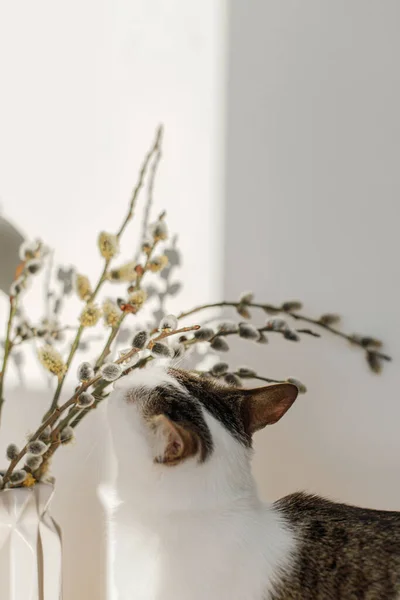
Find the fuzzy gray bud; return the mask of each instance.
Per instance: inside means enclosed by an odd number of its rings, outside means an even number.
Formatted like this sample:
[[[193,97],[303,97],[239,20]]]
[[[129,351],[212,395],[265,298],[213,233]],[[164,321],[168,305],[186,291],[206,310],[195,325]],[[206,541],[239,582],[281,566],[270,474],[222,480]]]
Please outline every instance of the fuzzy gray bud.
[[[165,241],[168,237],[168,228],[164,220],[162,219],[161,219],[149,226],[149,232],[150,236],[155,240],[153,241]]]
[[[338,314],[330,313],[326,313],[328,314],[324,314],[320,317],[319,321],[322,325],[331,326],[335,324],[340,323],[339,322],[341,318]]]
[[[214,335],[215,333],[213,329],[211,328],[203,327],[196,331],[195,330],[194,337],[199,341],[207,341],[211,339]]]
[[[230,386],[237,387],[241,387],[242,385],[240,378],[235,374],[233,373],[227,373],[224,377],[224,382]]]
[[[19,451],[18,447],[14,444],[11,444],[7,447],[6,454],[7,457],[9,461],[16,459],[19,453]]]
[[[176,358],[180,358],[184,355],[185,351],[185,347],[182,343],[176,342],[171,345],[171,349],[173,353],[173,358],[178,359]]]
[[[88,362],[82,362],[78,368],[77,375],[78,379],[82,382],[88,381],[94,377],[94,370],[90,363]]]
[[[378,348],[382,347],[382,342],[379,340],[370,336],[361,336],[359,340],[359,341],[364,348]]]
[[[17,470],[12,473],[10,479],[11,483],[15,485],[18,485],[24,482],[26,478],[27,474],[27,472],[26,471],[21,469],[22,470]]]
[[[106,381],[112,382],[118,379],[122,373],[122,368],[120,364],[118,364],[110,362],[103,365],[100,370],[101,372],[102,378]]]
[[[176,316],[172,315],[167,315],[161,320],[159,328],[160,330],[175,331],[178,327],[178,320]]]
[[[66,444],[72,441],[74,437],[74,431],[72,427],[68,426],[67,426],[61,431],[60,438],[62,444]]]
[[[256,327],[255,327],[251,324],[244,323],[240,323],[239,326],[239,336],[245,339],[257,341],[259,338],[260,334]]]
[[[254,293],[252,292],[246,292],[242,293],[239,299],[239,302],[243,304],[248,304],[252,302],[254,298]]]
[[[32,259],[28,261],[27,262],[25,266],[26,270],[31,274],[37,274],[41,269],[43,264],[41,260],[36,259]]]
[[[47,451],[48,447],[49,446],[42,441],[38,439],[39,440],[34,440],[28,443],[27,448],[28,452],[33,455],[37,456],[41,456],[42,455]]]
[[[288,301],[282,304],[282,310],[286,312],[294,312],[302,309],[303,307],[302,303],[299,301],[296,300],[292,301]]]
[[[239,377],[246,378],[252,378],[256,377],[256,372],[252,369],[246,366],[242,366],[237,369],[237,375],[238,373]]]
[[[217,337],[211,342],[210,347],[215,350],[225,352],[229,351],[229,346],[225,339],[221,337]]]
[[[40,436],[39,439],[45,442],[48,442],[50,439],[51,433],[52,431],[51,426],[47,426]]]
[[[30,454],[29,453],[26,457],[25,462],[26,466],[30,468],[33,471],[37,470],[41,465],[43,461],[43,459],[41,456],[37,456]]]
[[[381,373],[382,369],[382,362],[380,358],[375,351],[367,351],[367,356],[366,354],[368,364],[370,368],[373,372],[377,374]]]
[[[94,397],[91,393],[87,392],[83,392],[79,395],[78,399],[77,406],[83,408],[87,408],[93,405],[95,401]]]
[[[227,363],[221,362],[219,362],[214,365],[213,366],[210,371],[212,375],[216,376],[220,376],[225,374],[228,372],[229,366]]]
[[[258,340],[257,339],[257,343],[263,344],[267,344],[268,343],[268,339],[266,335],[261,331],[259,332],[260,336]]]
[[[159,342],[155,342],[151,349],[151,354],[156,357],[168,357],[168,358],[172,357],[172,352],[169,346],[163,343]]]
[[[148,342],[149,338],[148,332],[144,330],[137,332],[134,337],[132,342],[132,346],[140,350],[144,349]]]
[[[221,322],[218,326],[218,332],[225,333],[237,333],[238,331],[238,326],[236,323],[229,321],[224,321],[226,322]]]
[[[294,331],[288,328],[283,333],[285,339],[296,342],[300,340],[300,338],[298,334]]]
[[[266,324],[267,328],[273,331],[283,331],[288,328],[288,325],[286,320],[280,317],[278,317],[268,320]]]
[[[296,378],[291,377],[287,379],[288,383],[290,383],[294,385],[298,388],[299,393],[302,394],[307,392],[307,388],[306,387],[301,381]]]
[[[251,317],[250,311],[248,309],[246,304],[245,303],[241,303],[237,305],[236,309],[239,315],[246,319],[250,319]]]

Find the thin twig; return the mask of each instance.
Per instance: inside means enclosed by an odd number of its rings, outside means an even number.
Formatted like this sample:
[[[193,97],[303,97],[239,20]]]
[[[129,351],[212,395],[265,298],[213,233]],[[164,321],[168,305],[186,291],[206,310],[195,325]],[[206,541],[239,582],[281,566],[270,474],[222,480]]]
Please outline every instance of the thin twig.
[[[52,295],[51,288],[52,273],[53,269],[54,257],[54,250],[50,254],[49,260],[47,266],[45,281],[44,288],[45,295],[44,299],[45,309],[45,316],[49,321],[51,317],[51,305],[50,300]]]
[[[160,150],[162,138],[163,130],[162,124],[157,129],[155,141],[152,147],[147,154],[142,165],[137,183],[132,193],[131,201],[130,202],[128,212],[117,234],[117,237],[120,238],[129,222],[133,216],[137,198],[140,191],[143,185],[146,172],[153,155],[157,155]]]
[[[163,131],[161,127],[160,136],[154,157],[153,163],[150,170],[147,192],[147,198],[141,228],[140,243],[138,246],[134,261],[138,262],[142,247],[145,240],[149,224],[152,205],[153,205],[154,189],[154,185],[158,167],[162,156],[162,137]]]
[[[234,371],[229,373],[234,375],[241,379],[245,379],[258,380],[269,383],[287,383],[287,380],[282,380],[264,377],[259,375],[255,373],[250,376],[245,377],[238,371]],[[224,373],[220,375],[213,375],[214,378],[221,379],[228,373]],[[209,371],[193,371],[196,373],[202,375],[211,372]]]
[[[112,328],[103,350],[96,362],[95,369],[98,370],[103,364],[108,355],[109,355],[111,346],[117,335],[123,322],[127,315],[127,313],[122,313],[120,318],[118,324]]]
[[[80,339],[85,328],[81,325],[78,329],[76,335],[74,339],[67,359],[65,371],[61,377],[59,377],[57,386],[50,409],[49,414],[57,407],[59,398],[61,393],[65,378],[69,369],[75,354],[79,346]]]

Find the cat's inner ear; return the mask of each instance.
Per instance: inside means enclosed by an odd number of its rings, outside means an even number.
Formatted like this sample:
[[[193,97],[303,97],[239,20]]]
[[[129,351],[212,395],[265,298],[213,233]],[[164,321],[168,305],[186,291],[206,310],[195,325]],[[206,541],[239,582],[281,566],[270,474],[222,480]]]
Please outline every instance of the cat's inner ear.
[[[243,417],[245,426],[247,431],[250,435],[268,425],[277,423],[292,405],[296,399],[298,394],[298,389],[295,385],[287,383],[283,383],[245,391],[245,397],[243,403]]]
[[[182,425],[173,421],[163,414],[160,414],[153,417],[151,421],[151,427],[153,438],[153,444],[154,458],[155,462],[173,466],[188,458],[196,455],[199,449],[199,441],[197,435]]]

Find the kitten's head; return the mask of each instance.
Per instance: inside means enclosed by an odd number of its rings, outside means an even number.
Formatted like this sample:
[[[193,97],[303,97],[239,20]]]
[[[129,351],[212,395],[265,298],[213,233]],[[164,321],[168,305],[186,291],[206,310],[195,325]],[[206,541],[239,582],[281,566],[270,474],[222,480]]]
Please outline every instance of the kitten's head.
[[[204,378],[186,371],[170,368],[155,367],[135,372],[119,381],[110,399],[109,415],[118,461],[127,464],[139,464],[140,471],[166,479],[171,478],[175,480],[178,472],[184,473],[210,487],[214,486],[214,479],[233,479],[228,485],[234,486],[237,475],[247,469],[251,452],[253,434],[267,425],[276,423],[292,405],[297,396],[298,391],[296,386],[284,383],[250,390],[228,387],[208,378]]]

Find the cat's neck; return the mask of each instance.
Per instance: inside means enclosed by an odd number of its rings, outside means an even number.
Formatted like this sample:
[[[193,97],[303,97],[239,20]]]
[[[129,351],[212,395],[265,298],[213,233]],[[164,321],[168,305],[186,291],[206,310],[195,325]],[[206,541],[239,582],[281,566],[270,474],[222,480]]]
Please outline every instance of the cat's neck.
[[[257,488],[254,479],[248,472],[239,484],[231,485],[230,481],[225,478],[215,479],[210,486],[210,479],[203,479],[200,474],[196,478],[185,473],[177,473],[176,477],[163,478],[153,477],[144,478],[139,477],[134,480],[128,481],[124,478],[117,477],[114,489],[119,502],[130,508],[134,512],[159,514],[160,516],[179,513],[196,512],[204,512],[233,511],[256,508],[260,506]]]

